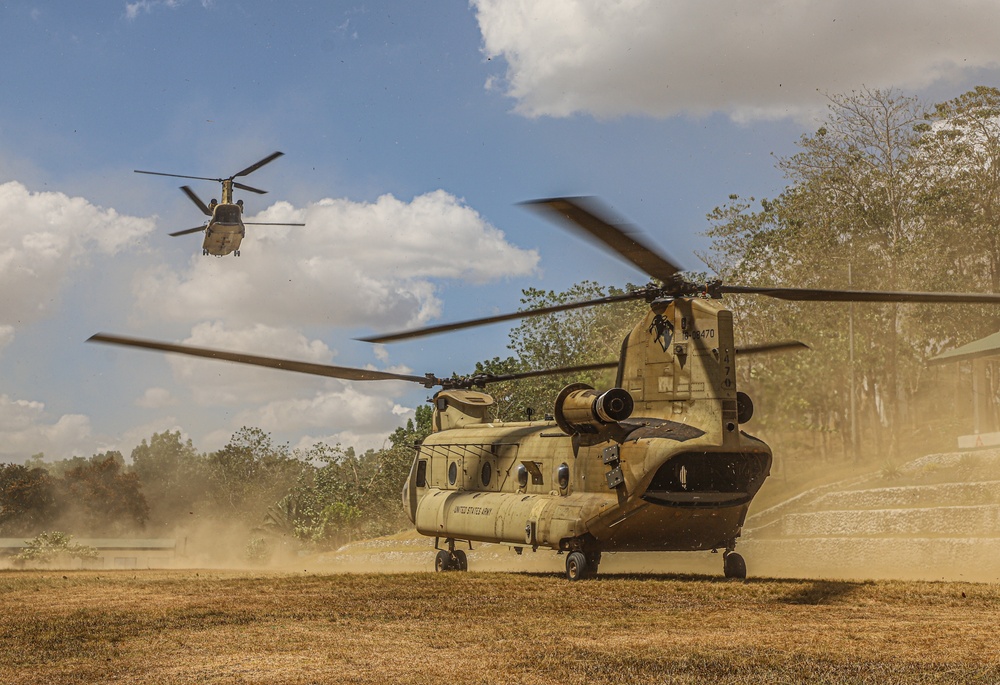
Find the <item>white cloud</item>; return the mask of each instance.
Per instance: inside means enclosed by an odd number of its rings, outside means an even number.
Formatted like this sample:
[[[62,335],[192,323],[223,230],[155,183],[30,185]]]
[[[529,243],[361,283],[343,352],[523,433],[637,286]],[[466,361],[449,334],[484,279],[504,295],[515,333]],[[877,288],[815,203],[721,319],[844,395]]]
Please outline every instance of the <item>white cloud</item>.
[[[176,355],[167,355],[175,379],[191,396],[195,405],[204,407],[227,426],[201,438],[198,443],[214,450],[227,442],[233,432],[243,425],[251,425],[276,434],[299,433],[304,431],[341,435],[336,441],[362,448],[351,436],[363,435],[363,449],[373,446],[377,435],[379,444],[405,417],[413,415],[413,409],[400,405],[398,397],[413,389],[413,384],[403,381],[353,382]],[[245,328],[230,328],[220,322],[197,324],[184,343],[201,347],[248,352],[259,355],[329,364],[336,353],[320,341],[310,339],[292,329],[271,327],[259,324]],[[381,369],[399,373],[413,373],[408,367],[389,367]]]
[[[384,431],[371,433],[360,433],[356,431],[349,430],[316,436],[307,435],[303,437],[295,444],[291,445],[293,449],[307,451],[318,442],[331,446],[341,445],[345,448],[352,446],[359,455],[370,449],[377,450],[389,446],[388,434],[392,429]]]
[[[923,0],[834,0],[823,3],[781,0],[712,0],[545,0],[470,0],[477,11],[485,55],[507,60],[506,93],[517,100],[516,110],[527,116],[566,116],[581,112],[605,118],[631,114],[665,117],[683,113],[698,115],[721,111],[738,120],[797,116],[823,105],[818,92],[843,93],[862,86],[920,89],[962,72],[1000,66],[1000,49],[994,31],[1000,20],[1000,5],[990,0],[951,3]]]
[[[1,351],[12,342],[15,336],[15,330],[13,326],[0,324],[0,351]]]
[[[89,417],[77,414],[64,415],[53,421],[47,416],[43,402],[13,399],[6,395],[0,395],[0,453],[25,457],[38,452],[44,452],[48,457],[63,458],[76,454],[80,445],[92,443]]]
[[[67,283],[74,268],[86,262],[91,255],[115,255],[136,244],[155,227],[151,219],[119,215],[115,210],[98,207],[79,197],[72,197],[56,192],[33,193],[17,181],[0,184],[0,290],[4,295],[0,300],[0,346],[13,338],[13,328],[37,320],[46,314]]]
[[[248,221],[306,221],[305,227],[249,226],[240,257],[203,258],[198,247],[199,235],[189,236],[193,257],[183,274],[164,268],[139,275],[135,284],[138,312],[155,312],[158,318],[186,322],[225,318],[230,324],[244,326],[258,322],[273,326],[302,325],[357,325],[405,327],[422,324],[440,313],[440,302],[430,279],[454,279],[479,284],[506,277],[528,275],[536,270],[539,259],[537,251],[520,249],[506,241],[504,234],[455,197],[440,190],[404,202],[386,194],[370,204],[341,199],[326,199],[300,210],[280,201]]]
[[[177,404],[177,401],[169,390],[159,387],[152,387],[147,389],[141,397],[136,401],[136,405],[143,408],[152,409],[159,409]]]
[[[196,404],[204,406],[241,406],[250,403],[260,403],[280,398],[299,397],[320,387],[341,386],[341,381],[220,361],[198,359],[177,355],[167,355],[175,379],[190,391]],[[190,336],[182,342],[188,345],[326,364],[330,363],[336,353],[323,342],[309,339],[293,329],[273,327],[261,324],[240,328],[229,327],[220,321],[200,323],[193,328]]]
[[[139,15],[144,13],[148,14],[158,7],[165,7],[171,9],[175,9],[183,4],[182,0],[137,0],[134,2],[125,2],[125,17],[130,20],[136,19]],[[202,0],[201,4],[203,8],[211,6],[211,0]]]
[[[381,431],[383,435],[399,423],[399,414],[395,413],[399,405],[391,398],[380,394],[386,389],[365,388],[365,392],[358,391],[353,383],[340,390],[329,392],[317,392],[310,398],[297,398],[274,401],[240,414],[235,421],[241,425],[256,425],[268,430],[298,431],[319,428],[327,429],[349,425],[354,430]]]

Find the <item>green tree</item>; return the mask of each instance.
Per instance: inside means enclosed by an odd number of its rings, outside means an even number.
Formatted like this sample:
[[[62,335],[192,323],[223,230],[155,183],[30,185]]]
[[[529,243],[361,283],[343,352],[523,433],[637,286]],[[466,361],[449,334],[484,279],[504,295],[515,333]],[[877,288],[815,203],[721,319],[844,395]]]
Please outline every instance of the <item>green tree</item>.
[[[16,464],[2,464],[0,468],[0,535],[9,536],[30,534],[44,529],[57,519],[61,511],[57,497],[55,481],[45,469],[36,467],[32,468]]]
[[[505,359],[499,357],[477,363],[476,373],[504,374],[617,361],[626,335],[646,309],[646,304],[640,301],[601,305],[522,319],[519,325],[510,331],[508,348],[515,354]],[[552,412],[558,392],[570,382],[586,383],[600,389],[612,388],[615,378],[614,370],[571,373],[567,375],[545,376],[490,384],[486,390],[495,399],[491,414],[495,420],[514,421],[526,420],[530,414],[537,419]],[[562,292],[527,289],[523,291],[521,310],[526,310],[622,294],[627,291],[613,287],[606,287],[591,281],[583,281]]]
[[[132,469],[140,478],[150,509],[150,523],[158,529],[164,530],[183,521],[209,504],[209,467],[205,457],[197,453],[190,439],[183,441],[179,431],[171,432],[153,433],[148,442],[144,439],[131,453]]]
[[[123,469],[123,456],[117,452],[109,452],[102,455],[96,455],[84,465],[71,468],[62,479],[63,496],[73,516],[72,520],[75,530],[84,531],[92,535],[113,535],[118,536],[131,533],[143,526],[148,518],[149,510],[138,475]]]
[[[269,434],[256,427],[243,427],[234,434],[227,445],[207,457],[207,472],[209,493],[218,512],[226,518],[242,521],[251,526],[259,525],[263,521],[269,507],[280,500],[291,491],[304,467],[303,463],[291,455],[287,445],[274,445]]]
[[[926,243],[926,256],[931,265],[928,273],[934,287],[944,290],[980,289],[1000,293],[1000,89],[981,86],[954,99],[936,105],[927,116],[928,124],[920,141],[921,155],[926,169],[923,201],[929,224]],[[1000,312],[996,308],[967,306],[946,319],[949,325],[935,331],[949,344],[957,338],[949,339],[948,332],[960,333],[957,339],[963,342],[994,332],[1000,327]]]
[[[864,90],[845,96],[831,96],[827,118],[815,133],[801,137],[799,153],[778,161],[791,183],[777,199],[759,202],[735,196],[709,215],[714,249],[705,260],[729,281],[748,284],[832,288],[963,291],[997,288],[1000,235],[996,223],[1000,216],[1000,90],[979,88],[928,112],[915,99],[893,91]],[[902,439],[925,442],[933,438],[940,408],[919,414],[925,382],[933,377],[925,362],[943,349],[996,330],[997,308],[972,306],[792,303],[727,295],[727,305],[736,310],[738,343],[790,338],[804,339],[815,347],[808,355],[755,358],[741,365],[742,383],[763,393],[766,405],[780,410],[760,415],[762,422],[844,435],[847,454],[855,453],[845,434],[855,405],[859,436],[884,458],[898,453]]]
[[[53,531],[49,532],[43,532],[27,542],[27,546],[14,558],[19,561],[47,565],[59,563],[63,564],[73,559],[89,559],[98,557],[97,550],[92,547],[78,544],[72,542],[72,536],[62,532]]]

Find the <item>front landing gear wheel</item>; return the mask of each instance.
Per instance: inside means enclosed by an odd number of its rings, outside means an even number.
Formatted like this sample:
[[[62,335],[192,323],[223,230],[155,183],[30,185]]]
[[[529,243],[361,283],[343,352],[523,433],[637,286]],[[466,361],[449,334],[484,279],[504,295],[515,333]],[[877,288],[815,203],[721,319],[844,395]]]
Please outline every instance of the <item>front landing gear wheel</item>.
[[[440,572],[452,570],[452,556],[447,550],[440,550],[437,554],[435,560],[435,571]]]
[[[726,578],[745,579],[747,574],[745,561],[741,555],[735,552],[729,552],[724,555],[724,574]]]
[[[464,550],[455,550],[453,554],[453,568],[459,571],[468,571],[468,561],[466,553]]]
[[[575,581],[585,578],[588,574],[588,565],[586,556],[582,552],[574,551],[569,554],[566,559],[566,575],[568,580]]]

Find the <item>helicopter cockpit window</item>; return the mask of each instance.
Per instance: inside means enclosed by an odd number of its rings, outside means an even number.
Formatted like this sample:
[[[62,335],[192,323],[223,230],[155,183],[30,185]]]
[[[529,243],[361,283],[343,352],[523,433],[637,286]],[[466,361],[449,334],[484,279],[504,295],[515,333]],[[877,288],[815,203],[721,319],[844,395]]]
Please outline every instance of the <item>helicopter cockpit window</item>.
[[[234,206],[220,206],[216,209],[214,218],[217,223],[232,224],[240,223],[240,211],[238,207]]]
[[[482,484],[485,488],[485,486],[489,486],[492,474],[492,469],[490,464],[491,463],[487,462],[482,465],[481,476]]]
[[[427,461],[425,460],[418,461],[416,477],[416,487],[426,487],[426,481]]]
[[[457,478],[457,462],[452,461],[449,467],[448,473],[449,485],[455,485]]]

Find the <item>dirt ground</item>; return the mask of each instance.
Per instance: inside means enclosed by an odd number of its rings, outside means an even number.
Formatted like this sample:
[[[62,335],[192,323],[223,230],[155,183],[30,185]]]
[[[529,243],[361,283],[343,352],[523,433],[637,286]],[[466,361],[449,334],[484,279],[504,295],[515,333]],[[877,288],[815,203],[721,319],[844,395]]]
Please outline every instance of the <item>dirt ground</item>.
[[[596,579],[569,584],[559,573],[316,573],[304,568],[297,572],[157,571],[0,571],[0,682],[9,683],[453,683],[1000,683],[1000,651],[995,637],[1000,610],[1000,585],[968,583],[759,579],[729,582],[717,576],[605,574]]]

